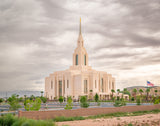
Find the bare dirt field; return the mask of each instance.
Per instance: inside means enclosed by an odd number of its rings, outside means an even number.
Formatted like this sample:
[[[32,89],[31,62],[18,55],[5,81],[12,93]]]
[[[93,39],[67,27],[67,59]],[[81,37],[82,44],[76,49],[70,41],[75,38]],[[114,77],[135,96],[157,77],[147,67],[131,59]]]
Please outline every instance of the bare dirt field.
[[[160,126],[160,113],[158,114],[150,114],[139,116],[120,117],[107,118],[91,119],[76,121],[59,122],[57,122],[58,126],[132,126],[127,124],[132,124],[134,126]]]

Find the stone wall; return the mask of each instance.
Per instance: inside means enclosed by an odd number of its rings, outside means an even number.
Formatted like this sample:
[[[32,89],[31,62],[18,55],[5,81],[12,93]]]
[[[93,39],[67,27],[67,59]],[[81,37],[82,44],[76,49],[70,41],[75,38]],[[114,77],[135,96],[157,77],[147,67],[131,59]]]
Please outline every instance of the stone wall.
[[[158,105],[154,105],[138,106],[128,106],[112,108],[86,108],[71,110],[60,110],[44,111],[19,111],[18,116],[20,117],[24,117],[32,119],[52,119],[59,116],[71,117],[80,116],[86,116],[95,115],[106,114],[120,112],[131,112],[140,111],[144,111],[148,110],[147,111],[156,109],[160,109],[160,104]]]

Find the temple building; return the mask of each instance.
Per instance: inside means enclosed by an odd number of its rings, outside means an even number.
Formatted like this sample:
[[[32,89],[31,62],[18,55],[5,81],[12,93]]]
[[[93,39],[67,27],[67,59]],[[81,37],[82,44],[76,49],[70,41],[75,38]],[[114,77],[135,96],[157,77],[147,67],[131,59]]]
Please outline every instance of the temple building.
[[[80,18],[80,23],[79,36],[77,42],[77,47],[74,51],[73,56],[73,64],[69,69],[62,71],[57,71],[51,74],[47,77],[45,79],[45,96],[50,100],[52,100],[60,97],[61,96],[66,97],[70,96],[74,99],[78,99],[80,96],[84,96],[85,95],[89,98],[93,98],[93,96],[97,93],[98,93],[101,99],[107,99],[110,97],[111,91],[113,88],[115,91],[115,78],[112,77],[112,75],[107,73],[108,72],[94,70],[90,65],[89,67],[89,61],[87,52],[84,46],[84,42],[81,31],[81,20]]]

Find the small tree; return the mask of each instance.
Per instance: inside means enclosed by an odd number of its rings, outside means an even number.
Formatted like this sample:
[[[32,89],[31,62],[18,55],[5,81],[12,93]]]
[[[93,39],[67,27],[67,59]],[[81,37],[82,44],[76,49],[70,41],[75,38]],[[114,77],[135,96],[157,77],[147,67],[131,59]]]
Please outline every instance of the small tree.
[[[64,99],[63,98],[61,95],[59,98],[60,105],[62,103]]]
[[[0,98],[0,104],[5,100],[2,98]]]
[[[99,101],[99,97],[97,93],[96,93],[94,97],[95,101],[98,102]]]
[[[65,108],[63,109],[69,110],[67,109],[72,109],[73,103],[71,102],[73,102],[71,97],[68,97],[67,99],[67,103]]]
[[[88,104],[86,96],[81,96],[80,100],[81,106],[81,107],[86,108],[90,107],[89,106],[89,102]]]
[[[8,102],[10,105],[10,110],[18,110],[16,109],[21,108],[21,106],[18,101],[15,94],[12,95],[12,96],[8,98]]]
[[[26,100],[24,104],[25,104],[25,109],[28,111],[38,111],[41,107],[41,99],[40,98],[36,98],[34,101],[29,99]]]

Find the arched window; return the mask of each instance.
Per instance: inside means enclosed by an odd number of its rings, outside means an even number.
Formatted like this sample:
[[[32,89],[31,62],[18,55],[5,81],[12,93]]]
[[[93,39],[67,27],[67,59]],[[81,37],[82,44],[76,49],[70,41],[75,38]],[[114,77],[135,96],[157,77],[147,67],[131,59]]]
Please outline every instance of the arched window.
[[[76,65],[78,65],[78,55],[76,55]]]
[[[103,78],[101,78],[101,91],[104,92],[103,85]]]
[[[86,55],[84,55],[84,65],[86,65]]]
[[[87,93],[88,91],[88,89],[87,80],[84,80],[84,93]]]

